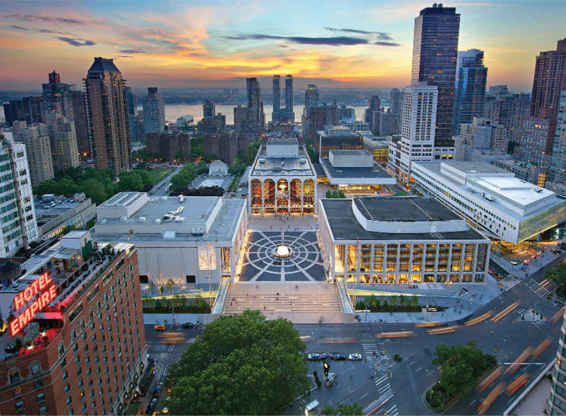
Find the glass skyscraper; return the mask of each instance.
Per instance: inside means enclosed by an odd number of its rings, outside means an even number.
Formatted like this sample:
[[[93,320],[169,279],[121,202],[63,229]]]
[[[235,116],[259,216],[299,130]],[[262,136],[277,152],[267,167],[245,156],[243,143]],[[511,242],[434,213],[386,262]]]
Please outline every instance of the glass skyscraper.
[[[460,123],[472,123],[474,117],[481,117],[483,114],[487,75],[487,69],[483,64],[484,51],[475,49],[470,50],[458,53],[458,65],[456,77],[456,96],[454,106],[453,129],[454,135],[459,135]]]
[[[436,123],[435,146],[440,147],[450,147],[454,145],[452,137],[452,124],[454,105],[454,96],[460,17],[455,8],[434,4],[433,7],[424,8],[415,19],[414,39],[412,69],[412,83],[425,82],[438,88],[438,105]]]

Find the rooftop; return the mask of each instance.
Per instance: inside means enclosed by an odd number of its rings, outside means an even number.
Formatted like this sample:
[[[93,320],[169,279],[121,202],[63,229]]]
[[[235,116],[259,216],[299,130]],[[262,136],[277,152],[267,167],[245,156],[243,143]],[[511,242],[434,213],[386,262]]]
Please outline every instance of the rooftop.
[[[563,199],[557,197],[555,193],[547,189],[539,187],[516,177],[510,172],[490,164],[479,162],[461,162],[457,161],[443,162],[421,162],[415,163],[415,171],[426,170],[434,179],[441,180],[452,188],[466,194],[468,198],[474,198],[489,206],[519,219],[540,212],[544,209],[566,203]]]
[[[290,157],[287,155],[279,157],[272,156],[268,153],[267,146],[262,145],[258,152],[250,173],[250,181],[255,176],[283,176],[288,175],[314,177],[316,176],[314,168],[311,163],[308,154],[303,146],[297,146],[297,151],[296,156]],[[289,146],[296,145],[296,138],[293,142],[288,142]],[[271,139],[275,141],[280,139]],[[280,143],[282,146],[286,143]]]
[[[434,221],[448,221],[449,226],[453,224],[456,231],[406,232],[388,232],[368,231],[358,220],[353,210],[353,199],[325,199],[321,200],[323,210],[335,240],[391,240],[411,241],[418,240],[485,240],[486,238],[476,231],[466,226],[464,221],[433,200],[426,200],[421,198],[405,197],[374,197],[372,198],[359,198],[354,200],[354,204],[369,221],[403,222],[407,223],[404,228],[411,229],[411,224],[419,221],[432,222],[430,229],[434,230]]]

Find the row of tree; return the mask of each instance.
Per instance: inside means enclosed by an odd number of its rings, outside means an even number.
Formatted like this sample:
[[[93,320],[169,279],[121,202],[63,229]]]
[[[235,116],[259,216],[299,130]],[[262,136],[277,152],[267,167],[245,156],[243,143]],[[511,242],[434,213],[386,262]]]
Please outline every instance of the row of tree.
[[[171,178],[171,192],[174,194],[184,193],[187,191],[188,187],[193,180],[200,174],[207,172],[208,170],[206,163],[203,161],[196,165],[191,162],[184,165],[180,172],[179,172]]]
[[[339,190],[334,191],[330,190],[329,189],[326,193],[326,198],[346,198],[346,196],[343,191]]]
[[[34,190],[34,194],[39,195],[48,194],[65,195],[69,196],[78,193],[83,192],[97,204],[100,204],[118,192],[125,191],[147,191],[168,172],[162,168],[155,171],[150,170],[136,169],[126,172],[122,172],[119,177],[119,181],[115,181],[113,173],[111,169],[98,170],[93,168],[76,167],[78,168],[71,168],[54,178],[41,182]]]
[[[556,282],[558,286],[556,291],[557,295],[562,298],[566,298],[566,264],[560,263],[559,265],[552,269],[546,272],[545,277]]]
[[[419,301],[417,296],[406,296],[402,295],[396,296],[387,296],[382,299],[378,298],[374,295],[371,296],[357,302],[356,307],[357,310],[369,310],[373,312],[420,312],[421,308],[419,305]]]

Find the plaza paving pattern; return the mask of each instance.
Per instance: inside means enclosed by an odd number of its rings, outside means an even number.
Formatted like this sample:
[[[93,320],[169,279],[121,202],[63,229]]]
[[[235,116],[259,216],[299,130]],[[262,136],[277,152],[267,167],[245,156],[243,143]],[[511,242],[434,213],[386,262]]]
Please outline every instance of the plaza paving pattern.
[[[249,237],[249,246],[239,281],[248,282],[318,282],[325,280],[325,274],[321,259],[315,231],[294,232],[270,231],[257,231],[251,233]],[[275,256],[275,249],[281,245],[285,245],[291,248],[291,254],[289,258],[282,259]]]

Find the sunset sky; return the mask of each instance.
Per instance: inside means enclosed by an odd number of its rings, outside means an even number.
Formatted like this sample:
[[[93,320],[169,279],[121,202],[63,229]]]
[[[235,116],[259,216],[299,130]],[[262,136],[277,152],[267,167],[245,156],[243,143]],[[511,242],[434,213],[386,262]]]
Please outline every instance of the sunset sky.
[[[243,87],[242,77],[292,73],[296,77],[312,80],[321,87],[347,87],[382,88],[401,87],[408,84],[412,49],[414,18],[423,7],[431,6],[432,2],[409,0],[352,0],[172,1],[162,0],[78,1],[0,0],[0,90],[40,89],[40,82],[47,82],[47,73],[54,69],[60,72],[64,82],[80,83],[95,56],[113,58],[130,85],[141,88],[150,84],[162,87]],[[459,49],[479,48],[485,51],[485,64],[488,68],[488,85],[505,83],[515,90],[530,90],[536,56],[539,51],[555,49],[557,40],[566,37],[566,0],[459,0],[443,4],[456,7],[461,16]]]

